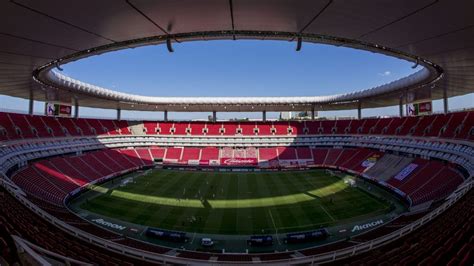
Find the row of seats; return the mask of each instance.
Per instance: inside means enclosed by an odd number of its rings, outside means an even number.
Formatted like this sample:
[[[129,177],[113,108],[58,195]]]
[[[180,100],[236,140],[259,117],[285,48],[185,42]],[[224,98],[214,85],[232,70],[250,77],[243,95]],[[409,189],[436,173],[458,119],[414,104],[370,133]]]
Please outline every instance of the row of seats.
[[[38,137],[39,138],[77,136],[102,135],[127,135],[131,134],[129,127],[128,122],[123,120],[91,119],[87,119],[81,118],[77,119],[58,117],[54,117],[0,112],[0,141],[8,140],[25,139]]]
[[[35,197],[46,200],[60,207],[64,199],[69,193],[91,182],[101,178],[144,166],[148,166],[153,164],[152,156],[149,149],[138,148],[136,149],[113,149],[99,150],[76,156],[72,156],[56,157],[44,160],[37,161],[17,172],[11,179],[26,192]]]
[[[474,239],[473,235],[474,209],[474,193],[471,191],[445,213],[412,234],[402,238],[388,245],[363,254],[356,257],[333,263],[335,265],[391,265],[395,264],[412,265],[472,265]],[[108,251],[67,235],[32,212],[1,188],[0,189],[0,237],[11,241],[10,234],[17,235],[37,245],[61,255],[81,261],[112,265],[140,265],[140,262],[128,257]],[[213,257],[219,261],[268,261],[282,259],[290,259],[295,256],[295,252],[287,252],[268,254],[241,254],[237,255],[213,253],[203,253],[177,250],[176,256],[184,258],[200,259],[204,261],[209,260]],[[303,255],[309,256],[334,250],[353,246],[358,242],[368,241],[380,235],[380,231],[368,233],[348,241],[337,242],[333,244],[298,251],[299,256]],[[140,249],[163,254],[169,251],[169,249],[126,238],[122,238],[113,241]],[[405,217],[388,224],[385,228],[393,226],[399,227],[408,224]],[[5,249],[2,254],[12,262],[18,261],[17,255]],[[408,222],[421,217],[418,215],[408,217]]]
[[[163,148],[157,147],[149,148],[121,149],[107,149],[95,151],[76,156],[55,157],[34,162],[14,175],[11,179],[26,192],[36,197],[45,199],[60,206],[66,195],[92,181],[119,173],[125,170],[152,165],[154,160],[163,160],[166,164],[193,165],[233,165],[226,162],[228,158],[247,159],[247,153],[252,154],[254,160],[242,160],[237,166],[255,166],[254,161],[260,168],[275,167],[281,168],[298,166],[311,167],[317,166],[335,168],[366,176],[383,184],[396,189],[411,199],[413,205],[443,198],[464,181],[463,176],[454,165],[439,161],[416,158],[412,161],[408,161],[413,167],[412,171],[406,172],[405,165],[398,167],[396,171],[391,171],[391,176],[383,178],[373,174],[378,172],[370,171],[371,167],[379,168],[378,161],[384,168],[387,164],[386,156],[390,158],[394,155],[366,148],[333,148],[283,147],[239,149],[208,147],[204,148],[176,147]],[[401,172],[407,173],[400,179]]]
[[[153,149],[160,149],[159,157],[154,156],[154,159],[163,159],[165,164],[194,165],[209,165],[209,160],[214,161],[213,165],[220,165],[223,158],[235,158],[242,159],[246,158],[247,150],[255,151],[256,157],[260,167],[317,166],[337,168],[350,171],[362,175],[367,171],[366,176],[401,191],[411,199],[413,205],[445,197],[464,181],[463,176],[453,165],[439,161],[432,161],[419,158],[412,159],[405,157],[388,154],[382,152],[364,148],[328,148],[286,147],[257,148],[235,149],[226,147],[221,149],[214,147],[199,148],[177,147]],[[396,177],[410,164],[416,168],[400,180]],[[393,169],[384,175],[379,175],[381,170],[377,171],[376,169]],[[393,163],[394,159],[397,165],[389,167],[389,163]],[[252,162],[247,162],[248,166],[253,166]],[[373,166],[376,171],[369,171]],[[398,156],[402,160],[395,160]],[[245,162],[238,166],[245,166]],[[378,165],[379,160],[381,165]]]
[[[92,263],[98,265],[140,265],[140,261],[94,246],[89,243],[74,237],[72,237],[29,210],[2,188],[0,188],[0,224],[4,225],[8,234],[16,235],[36,245],[60,255],[87,263]]]
[[[467,195],[443,214],[411,234],[382,247],[355,257],[336,262],[328,265],[448,265],[452,266],[457,265],[472,265],[474,260],[474,192],[470,191]]]
[[[52,117],[11,113],[0,113],[0,141],[33,138],[100,135],[127,135],[131,134],[188,135],[200,136],[204,135],[219,136],[232,136],[236,135],[251,136],[267,136],[271,135],[284,136],[331,134],[358,134],[391,135],[466,139],[474,140],[474,111],[470,112],[462,112],[413,117],[376,118],[345,120],[297,121],[249,122],[177,122],[137,121],[129,122],[124,120],[56,118]],[[131,130],[132,127],[139,130]]]

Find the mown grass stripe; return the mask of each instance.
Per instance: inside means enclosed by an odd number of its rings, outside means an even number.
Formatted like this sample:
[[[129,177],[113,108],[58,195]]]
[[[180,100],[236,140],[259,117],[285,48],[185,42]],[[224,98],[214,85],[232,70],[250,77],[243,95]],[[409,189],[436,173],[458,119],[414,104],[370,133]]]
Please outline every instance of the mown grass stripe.
[[[387,204],[358,189],[349,187],[340,178],[331,176],[323,171],[290,172],[234,173],[156,170],[145,176],[137,177],[134,182],[84,202],[81,207],[90,211],[122,220],[160,228],[205,233],[238,234],[250,234],[273,233],[277,227],[279,233],[294,231],[308,230],[363,217],[368,217],[386,212]],[[202,221],[197,223],[186,222],[191,216],[202,217]],[[207,200],[201,201],[198,192]]]

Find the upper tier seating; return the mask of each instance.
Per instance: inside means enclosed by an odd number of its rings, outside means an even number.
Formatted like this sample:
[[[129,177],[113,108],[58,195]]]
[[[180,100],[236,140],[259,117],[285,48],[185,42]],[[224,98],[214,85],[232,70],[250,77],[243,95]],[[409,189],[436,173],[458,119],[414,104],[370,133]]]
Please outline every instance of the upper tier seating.
[[[115,124],[115,128],[119,128],[118,129],[120,133],[120,134],[127,135],[131,134],[131,132],[129,128],[128,122],[124,120],[113,120],[114,124]]]
[[[346,120],[298,121],[250,122],[176,122],[134,121],[133,125],[138,127],[139,134],[134,130],[134,134],[196,136],[206,135],[211,136],[282,136],[346,134],[376,134],[406,136],[452,138],[474,140],[474,111],[426,116],[395,118],[376,118]],[[8,113],[0,113],[0,141],[30,138],[39,138],[73,136],[110,135],[127,135],[132,134],[128,122],[123,120],[56,118],[43,116]]]

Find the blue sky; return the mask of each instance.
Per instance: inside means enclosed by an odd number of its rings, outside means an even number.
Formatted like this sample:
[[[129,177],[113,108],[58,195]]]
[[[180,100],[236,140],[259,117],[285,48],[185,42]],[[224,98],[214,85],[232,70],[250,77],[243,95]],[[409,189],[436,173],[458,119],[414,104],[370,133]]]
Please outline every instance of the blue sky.
[[[80,60],[63,66],[65,74],[80,80],[119,91],[152,96],[297,96],[328,95],[377,86],[413,73],[412,63],[382,55],[354,49],[324,45],[305,44],[300,52],[295,51],[295,43],[275,41],[202,41],[174,44],[175,53],[169,53],[164,46],[150,46],[113,52]],[[363,116],[382,115],[395,115],[399,112],[397,106],[373,110],[364,110]],[[97,116],[110,117],[115,115],[114,111],[82,108],[79,113],[84,116]],[[162,118],[162,113],[134,112],[123,112],[123,118]],[[4,108],[26,110],[28,104],[23,101],[11,100],[0,99]],[[190,113],[184,114],[172,113],[169,118],[183,119],[207,118],[207,113]],[[259,118],[261,113],[221,113],[218,118],[244,117]],[[473,94],[453,100],[456,107],[469,107],[473,100]],[[338,112],[323,112],[322,115],[356,116],[356,112],[351,110]],[[42,103],[35,104],[36,111],[42,110]],[[440,103],[434,103],[435,108],[441,108]],[[276,118],[277,114],[271,113],[268,117]]]

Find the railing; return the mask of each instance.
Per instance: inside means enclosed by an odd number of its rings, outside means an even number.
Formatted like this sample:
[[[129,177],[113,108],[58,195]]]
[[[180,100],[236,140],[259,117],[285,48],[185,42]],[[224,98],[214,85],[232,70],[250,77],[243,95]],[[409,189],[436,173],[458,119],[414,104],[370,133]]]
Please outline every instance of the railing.
[[[53,265],[43,257],[46,257],[50,258],[55,261],[54,266],[58,262],[64,263],[66,265],[72,265],[70,264],[78,265],[82,265],[87,266],[92,264],[87,263],[66,257],[51,251],[47,250],[32,243],[15,235],[12,235],[18,250],[20,253],[25,252],[29,258],[39,265],[45,266],[49,266]]]
[[[342,135],[288,136],[270,136],[266,137],[244,136],[233,137],[221,136],[175,136],[169,135],[165,136],[155,135],[123,135],[119,136],[109,136],[70,138],[70,142],[80,138],[89,142],[81,143],[74,143],[55,146],[53,139],[43,139],[41,147],[20,149],[18,148],[13,152],[0,155],[0,170],[7,171],[5,163],[9,158],[18,158],[22,154],[30,154],[35,151],[48,151],[52,153],[58,152],[63,148],[73,148],[77,151],[106,148],[136,147],[151,146],[193,146],[200,147],[204,146],[255,147],[280,146],[334,146],[363,147],[415,154],[415,155],[446,160],[447,155],[456,157],[458,159],[447,160],[458,164],[465,168],[472,175],[474,171],[474,160],[473,153],[474,143],[467,141],[414,138],[393,137],[382,137],[374,135]],[[15,144],[26,143],[31,143],[30,139],[15,142]],[[461,148],[469,148],[470,152],[462,151]],[[12,168],[13,164],[7,166]],[[452,147],[447,147],[448,143]],[[37,159],[42,157],[28,159]],[[7,143],[3,145],[11,145]]]
[[[52,216],[36,206],[29,201],[15,189],[9,186],[7,182],[0,178],[0,184],[4,187],[21,202],[27,207],[47,221],[53,224],[63,231],[86,241],[91,244],[134,258],[157,263],[180,263],[203,264],[212,264],[212,261],[206,261],[183,258],[179,258],[163,254],[158,254],[144,251],[103,239],[78,229]],[[389,234],[380,237],[369,242],[363,243],[352,247],[339,250],[307,257],[300,257],[284,260],[270,261],[273,263],[289,264],[298,263],[319,263],[328,262],[348,257],[359,254],[389,243],[413,231],[439,215],[447,209],[472,188],[474,181],[469,181],[448,197],[445,203],[422,218],[409,225]],[[124,137],[104,138],[99,138],[105,147],[111,145],[126,146],[140,138],[149,139],[154,137],[159,138],[159,136],[134,136],[134,141],[130,141],[123,143],[114,143]],[[380,140],[370,140],[368,136],[357,136],[354,145],[365,145],[370,142],[379,143],[384,143]],[[418,143],[414,144],[406,143],[394,143],[390,145],[410,146],[423,149],[427,149],[430,147],[423,146]],[[354,136],[345,136],[348,141],[354,142]],[[472,155],[466,154],[460,154],[472,161]],[[151,141],[143,141],[142,145],[150,145]],[[117,139],[108,144],[106,139]],[[223,262],[219,261],[214,263],[224,263],[231,264],[234,262]],[[334,140],[336,142],[341,143],[341,141]],[[322,135],[317,138],[324,138]],[[470,147],[472,143],[468,143]]]
[[[334,251],[311,256],[271,261],[265,261],[266,263],[283,264],[316,263],[325,263],[358,255],[390,243],[410,233],[440,215],[467,193],[473,186],[474,182],[472,180],[462,186],[448,197],[446,202],[423,217],[404,227],[396,231],[364,243],[359,244],[355,246]],[[106,249],[110,251],[122,254],[133,258],[156,263],[179,263],[202,264],[213,264],[213,262],[186,258],[179,258],[163,254],[157,254],[137,249],[100,238],[78,229],[52,216],[36,206],[22,196],[17,194],[6,185],[6,189],[27,207],[40,216],[60,229],[69,234],[84,240],[89,243]],[[236,262],[220,261],[214,263],[225,264],[240,264],[243,262]],[[3,182],[0,178],[0,184],[4,186]]]

